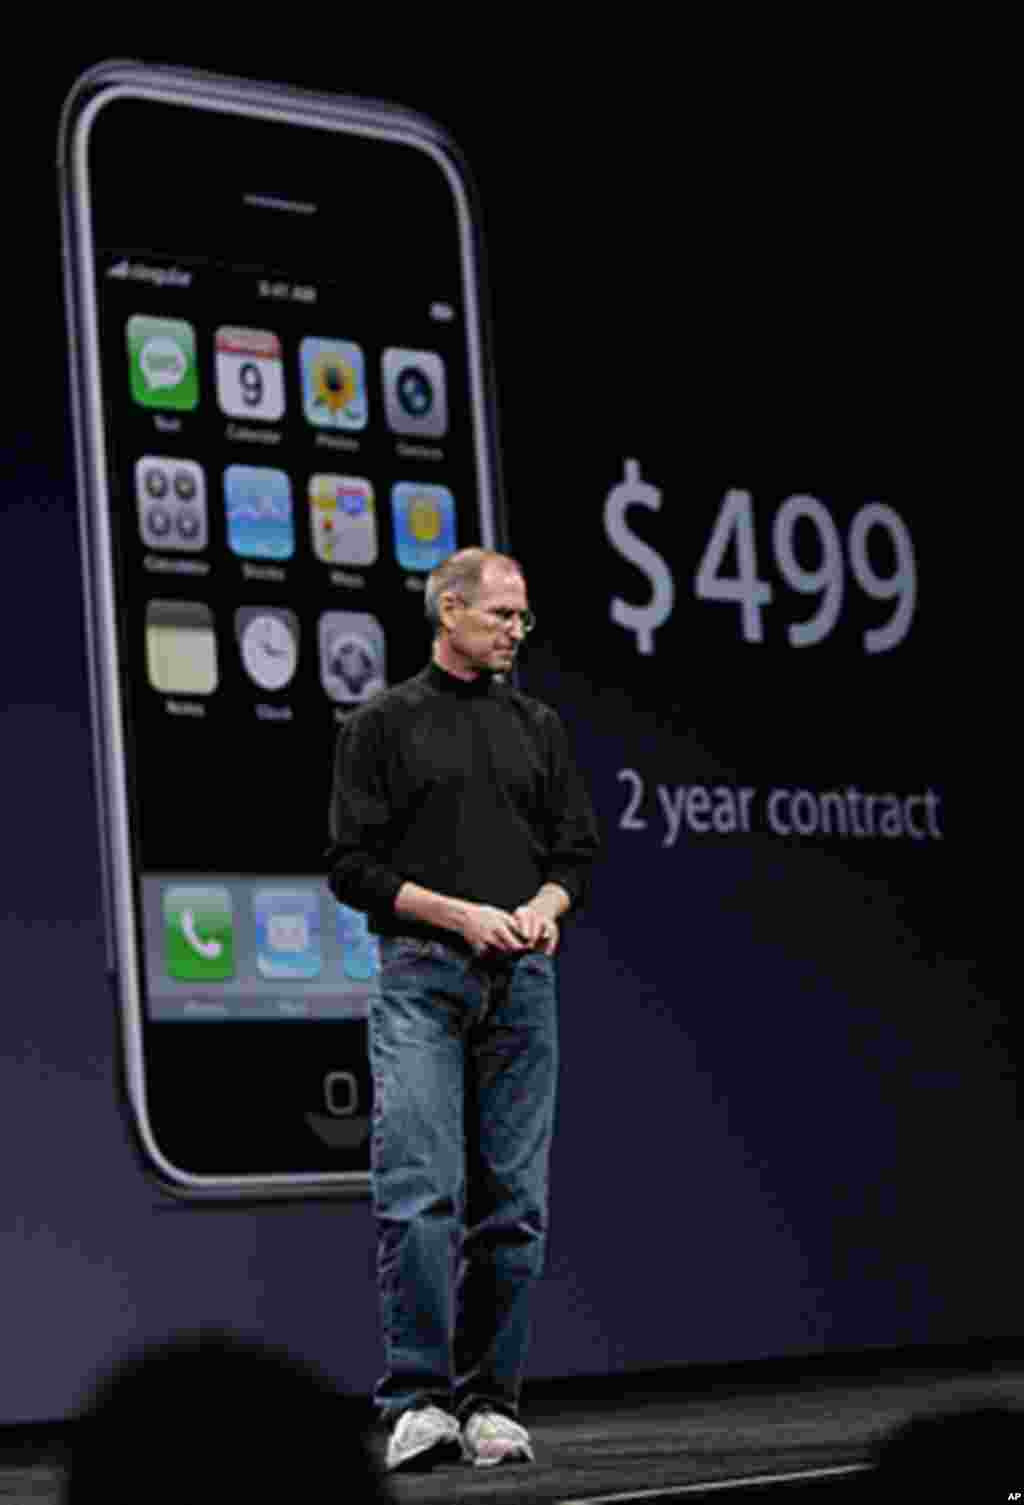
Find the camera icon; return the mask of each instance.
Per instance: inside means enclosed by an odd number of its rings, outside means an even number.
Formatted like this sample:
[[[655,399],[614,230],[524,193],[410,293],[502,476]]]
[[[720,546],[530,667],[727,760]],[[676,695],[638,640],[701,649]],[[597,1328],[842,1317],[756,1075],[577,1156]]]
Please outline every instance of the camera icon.
[[[382,372],[387,422],[393,432],[413,436],[440,438],[446,434],[449,425],[444,361],[437,353],[390,347],[383,352]]]
[[[406,415],[415,420],[422,420],[427,418],[433,405],[434,398],[432,386],[423,371],[414,366],[408,366],[399,374],[396,384],[396,393],[399,404]]]

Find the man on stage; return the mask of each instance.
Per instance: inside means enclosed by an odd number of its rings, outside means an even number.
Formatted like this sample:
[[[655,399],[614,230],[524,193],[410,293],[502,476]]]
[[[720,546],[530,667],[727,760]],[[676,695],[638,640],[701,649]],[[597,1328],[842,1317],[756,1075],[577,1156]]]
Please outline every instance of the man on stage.
[[[331,805],[330,887],[339,901],[366,912],[380,940],[381,978],[368,1021],[374,1093],[371,1170],[378,1243],[378,1285],[387,1367],[373,1398],[390,1431],[386,1466],[405,1469],[465,1457],[480,1465],[534,1460],[529,1435],[518,1419],[532,1289],[542,1270],[547,1229],[548,1166],[557,1079],[557,952],[561,916],[580,905],[598,844],[595,816],[556,711],[510,686],[504,679],[534,622],[520,565],[506,555],[475,547],[455,553],[427,578],[426,610],[435,632],[431,661],[418,675],[366,701],[343,725],[338,737]]]

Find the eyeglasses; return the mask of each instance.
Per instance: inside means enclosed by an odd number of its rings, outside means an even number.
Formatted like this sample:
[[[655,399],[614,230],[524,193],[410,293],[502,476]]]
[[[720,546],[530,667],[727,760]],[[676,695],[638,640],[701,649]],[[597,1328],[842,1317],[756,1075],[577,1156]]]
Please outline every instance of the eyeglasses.
[[[530,633],[536,625],[536,616],[532,610],[528,609],[522,610],[501,607],[493,608],[480,608],[458,595],[459,600],[465,605],[474,609],[491,618],[505,628],[509,627],[515,619],[518,619],[524,635]]]

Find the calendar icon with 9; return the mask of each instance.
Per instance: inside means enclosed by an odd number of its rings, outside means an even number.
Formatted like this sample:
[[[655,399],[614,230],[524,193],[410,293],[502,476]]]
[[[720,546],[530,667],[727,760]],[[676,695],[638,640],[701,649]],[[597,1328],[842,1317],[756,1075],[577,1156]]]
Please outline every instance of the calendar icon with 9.
[[[216,375],[218,399],[222,411],[229,416],[274,421],[282,418],[285,408],[282,350],[278,336],[271,332],[224,326],[218,329],[216,335]]]

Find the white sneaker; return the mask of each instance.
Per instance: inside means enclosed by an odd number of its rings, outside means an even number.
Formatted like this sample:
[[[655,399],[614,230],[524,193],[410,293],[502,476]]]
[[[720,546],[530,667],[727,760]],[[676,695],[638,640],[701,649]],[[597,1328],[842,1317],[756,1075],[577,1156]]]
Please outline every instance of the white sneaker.
[[[524,1427],[507,1415],[491,1410],[482,1409],[473,1413],[463,1428],[463,1439],[474,1466],[491,1466],[505,1462],[534,1462],[534,1456],[529,1435]]]
[[[385,1466],[388,1471],[411,1467],[428,1468],[437,1463],[461,1461],[465,1455],[457,1419],[434,1405],[406,1410],[401,1415],[388,1440]]]

